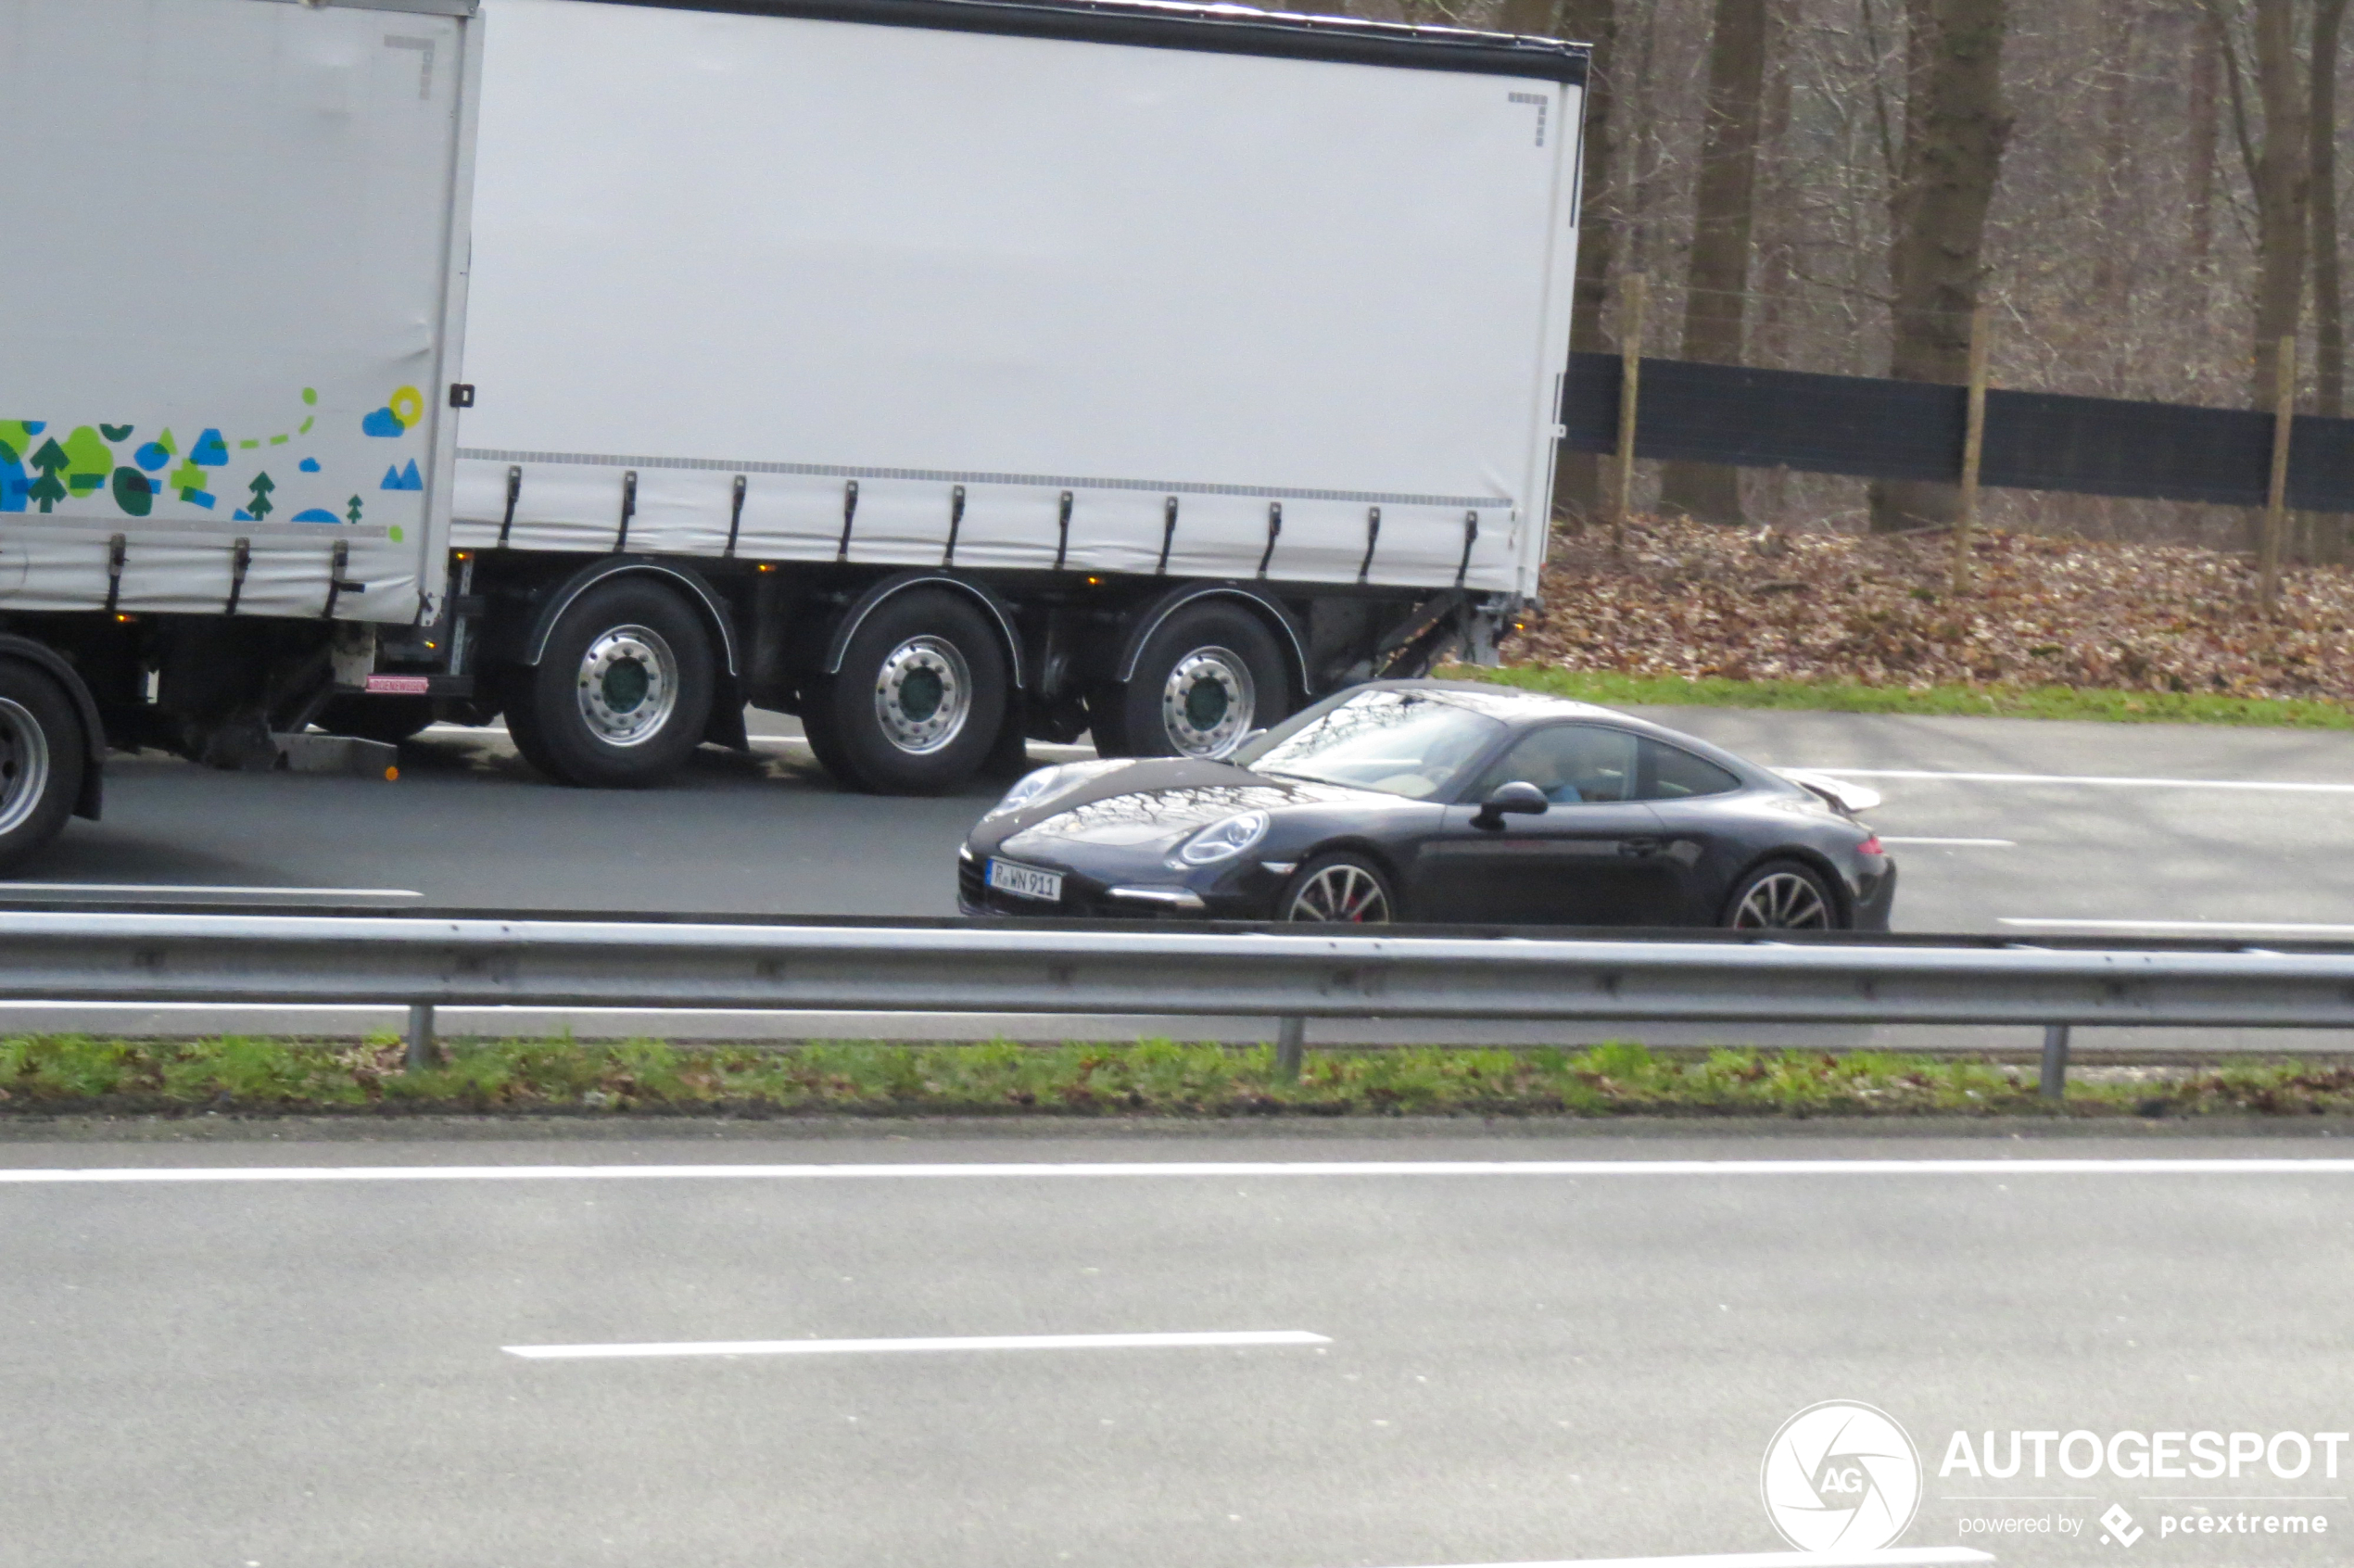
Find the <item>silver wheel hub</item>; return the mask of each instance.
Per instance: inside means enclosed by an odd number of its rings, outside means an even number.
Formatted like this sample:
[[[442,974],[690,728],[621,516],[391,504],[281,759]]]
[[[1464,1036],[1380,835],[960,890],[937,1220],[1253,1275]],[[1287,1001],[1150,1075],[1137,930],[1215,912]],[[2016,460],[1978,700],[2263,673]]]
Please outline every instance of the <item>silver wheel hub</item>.
[[[1166,732],[1179,754],[1208,758],[1221,757],[1234,750],[1253,727],[1256,689],[1246,661],[1231,651],[1217,646],[1193,651],[1179,661],[1166,680],[1161,699],[1161,714]]]
[[[946,747],[961,734],[972,708],[972,678],[966,658],[953,643],[934,637],[917,637],[898,645],[883,662],[876,678],[875,709],[883,735],[897,750],[913,754],[929,754]]]
[[[1807,879],[1793,872],[1777,872],[1761,879],[1744,893],[1732,922],[1737,929],[1826,929],[1832,924],[1829,907],[1818,889]]]
[[[1344,863],[1325,866],[1312,875],[1296,892],[1285,914],[1287,920],[1327,923],[1386,923],[1392,918],[1386,897],[1378,879],[1370,872],[1355,865]]]
[[[36,812],[48,787],[51,770],[50,752],[46,733],[30,710],[10,699],[0,698],[0,838],[18,829]]]
[[[676,709],[680,683],[677,659],[666,640],[649,627],[630,624],[608,630],[593,640],[581,658],[577,685],[578,706],[592,736],[608,744],[623,748],[643,744],[662,733]]]

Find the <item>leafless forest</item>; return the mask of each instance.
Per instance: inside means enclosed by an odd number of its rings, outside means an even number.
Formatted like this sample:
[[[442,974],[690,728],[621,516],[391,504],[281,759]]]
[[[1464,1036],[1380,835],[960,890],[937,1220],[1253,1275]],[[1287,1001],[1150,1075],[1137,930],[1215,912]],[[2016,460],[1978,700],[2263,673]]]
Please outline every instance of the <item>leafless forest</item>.
[[[2300,410],[2343,412],[2345,346],[2337,241],[2341,0],[1357,0],[1361,15],[1576,37],[1596,46],[1576,347],[1617,348],[1629,275],[1650,277],[1642,346],[1651,355],[1940,381],[1963,380],[1970,310],[1986,308],[1995,386],[2236,407],[2272,406],[2275,343],[2294,335]],[[1936,487],[1881,486],[1798,474],[1642,464],[1637,503],[1714,521],[1889,530],[1943,522],[1952,503]],[[1995,491],[1984,498],[1987,522],[2013,529],[2239,548],[2250,537],[2250,515],[2228,509]],[[2344,559],[2344,519],[2301,518],[2292,552],[2310,560]],[[1565,461],[1559,500],[1574,515],[1594,505],[1597,462]]]

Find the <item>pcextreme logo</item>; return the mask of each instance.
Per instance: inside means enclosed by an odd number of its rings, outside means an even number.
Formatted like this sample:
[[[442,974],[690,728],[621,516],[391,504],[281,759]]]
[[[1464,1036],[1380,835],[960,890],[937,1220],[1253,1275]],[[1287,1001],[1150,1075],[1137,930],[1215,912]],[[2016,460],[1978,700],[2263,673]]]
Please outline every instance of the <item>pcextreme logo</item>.
[[[1769,1516],[1782,1536],[1799,1551],[1872,1551],[1892,1545],[1910,1528],[1921,1498],[1923,1469],[1917,1448],[1900,1424],[1876,1407],[1849,1401],[1827,1401],[1804,1409],[1786,1422],[1770,1441],[1761,1471],[1761,1493]]]

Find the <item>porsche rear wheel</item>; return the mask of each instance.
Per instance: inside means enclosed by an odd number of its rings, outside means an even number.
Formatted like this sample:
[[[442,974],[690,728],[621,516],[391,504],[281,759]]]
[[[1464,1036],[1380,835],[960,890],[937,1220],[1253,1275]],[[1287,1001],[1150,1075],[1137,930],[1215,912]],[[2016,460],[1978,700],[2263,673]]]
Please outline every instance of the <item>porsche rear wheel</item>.
[[[1728,901],[1724,925],[1734,929],[1837,929],[1846,926],[1835,896],[1819,873],[1794,860],[1777,860],[1759,866],[1743,879]]]

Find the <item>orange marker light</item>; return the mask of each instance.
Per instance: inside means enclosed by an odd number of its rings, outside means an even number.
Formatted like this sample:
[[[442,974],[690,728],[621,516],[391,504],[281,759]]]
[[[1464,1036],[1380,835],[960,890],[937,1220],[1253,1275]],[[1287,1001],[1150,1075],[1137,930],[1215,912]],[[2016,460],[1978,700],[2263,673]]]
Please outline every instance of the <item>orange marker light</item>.
[[[385,773],[385,778],[387,782],[398,781],[399,775],[399,771],[397,765],[386,766]]]

